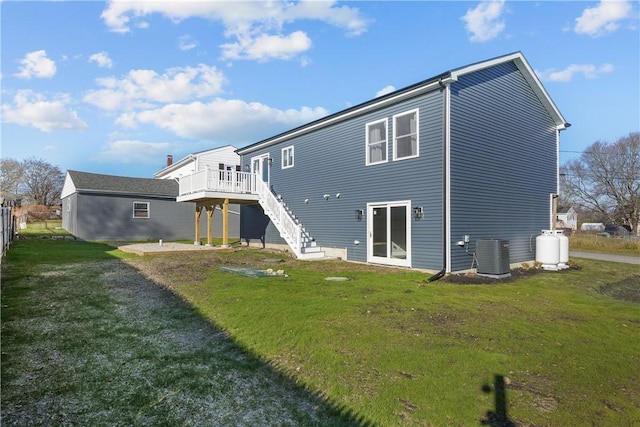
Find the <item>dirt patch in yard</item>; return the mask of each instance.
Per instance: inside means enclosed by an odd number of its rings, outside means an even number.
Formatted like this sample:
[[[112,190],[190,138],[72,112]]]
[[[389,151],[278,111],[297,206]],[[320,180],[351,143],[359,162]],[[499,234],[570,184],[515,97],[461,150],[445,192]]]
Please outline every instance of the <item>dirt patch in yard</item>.
[[[578,265],[573,264],[567,269],[552,272],[544,270],[540,268],[519,268],[511,270],[511,276],[502,278],[496,278],[484,276],[474,273],[451,274],[440,279],[441,281],[446,283],[463,284],[476,285],[509,283],[521,279],[534,276],[541,274],[562,274],[571,271],[581,269]]]
[[[640,274],[638,274],[627,278],[621,281],[611,284],[603,285],[599,288],[599,292],[613,298],[636,303],[640,303]]]

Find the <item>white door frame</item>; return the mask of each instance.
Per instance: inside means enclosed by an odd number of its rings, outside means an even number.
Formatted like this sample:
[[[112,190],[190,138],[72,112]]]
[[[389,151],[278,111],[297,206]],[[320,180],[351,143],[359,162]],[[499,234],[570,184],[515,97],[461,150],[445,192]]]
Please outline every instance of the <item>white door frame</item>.
[[[257,178],[263,180],[270,188],[270,167],[269,163],[270,155],[271,154],[268,153],[257,156],[251,158],[251,172],[255,174],[260,174]]]
[[[367,262],[396,266],[411,267],[411,259],[412,255],[411,248],[411,224],[412,220],[411,211],[411,200],[405,200],[403,201],[396,201],[367,203]],[[393,244],[391,234],[391,216],[390,212],[393,207],[405,207],[405,223],[406,241],[405,245],[406,257],[404,258],[394,257],[392,252],[393,250]],[[387,212],[386,225],[386,256],[382,256],[374,255],[374,208],[386,208]]]

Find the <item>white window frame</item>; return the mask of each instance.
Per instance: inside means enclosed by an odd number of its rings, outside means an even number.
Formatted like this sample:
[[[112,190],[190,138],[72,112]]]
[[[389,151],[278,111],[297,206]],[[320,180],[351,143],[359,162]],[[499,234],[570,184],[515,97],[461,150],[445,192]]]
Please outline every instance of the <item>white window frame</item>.
[[[388,162],[388,118],[384,118],[379,120],[378,120],[367,123],[365,127],[365,139],[366,161],[366,165],[372,165],[386,163]],[[384,123],[385,128],[384,143],[384,151],[385,155],[383,160],[375,161],[371,161],[370,150],[370,144],[369,137],[370,133],[369,129],[373,126],[381,123]],[[381,143],[380,141],[375,144]]]
[[[397,266],[406,267],[412,267],[412,229],[411,200],[404,200],[400,201],[394,201],[367,203],[367,209],[366,213],[367,223],[367,233],[368,237],[367,246],[367,262],[372,263]],[[385,208],[389,214],[391,208],[395,207],[405,208],[406,258],[393,258],[391,255],[392,247],[391,224],[391,215],[387,216],[386,240],[389,245],[387,251],[387,257],[374,256],[373,240],[374,236],[374,208]]]
[[[295,159],[295,157],[294,146],[292,145],[282,149],[281,154],[281,167],[282,169],[286,169],[294,167]],[[290,150],[291,163],[288,162],[289,157],[287,154]]]
[[[394,161],[407,159],[414,158],[419,156],[419,114],[419,109],[413,109],[415,110],[406,111],[402,113],[397,114],[393,116],[393,159]],[[404,116],[410,115],[411,114],[415,114],[416,120],[416,129],[415,133],[416,143],[416,150],[415,154],[399,157],[398,154],[397,142],[399,138],[402,138],[413,135],[413,133],[402,135],[397,135],[397,119]]]
[[[150,202],[134,201],[133,204],[133,209],[132,214],[134,219],[149,219],[150,217]],[[138,211],[142,212],[142,209],[136,209],[136,204],[145,205],[146,205],[146,216],[136,216],[136,211]]]

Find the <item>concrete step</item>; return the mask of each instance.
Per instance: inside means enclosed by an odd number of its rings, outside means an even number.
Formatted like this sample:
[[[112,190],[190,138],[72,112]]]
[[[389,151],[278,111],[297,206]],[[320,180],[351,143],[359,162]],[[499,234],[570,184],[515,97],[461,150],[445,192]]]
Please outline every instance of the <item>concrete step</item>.
[[[299,255],[301,256],[298,256],[298,259],[304,260],[319,259],[324,258],[326,254],[322,251],[318,251],[320,252],[316,252],[306,253],[304,252]]]

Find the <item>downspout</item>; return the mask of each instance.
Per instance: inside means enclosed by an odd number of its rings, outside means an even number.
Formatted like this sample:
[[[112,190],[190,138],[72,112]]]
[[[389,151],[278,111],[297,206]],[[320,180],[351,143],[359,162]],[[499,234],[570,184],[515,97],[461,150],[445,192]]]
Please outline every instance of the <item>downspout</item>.
[[[443,90],[443,133],[442,156],[442,242],[442,269],[438,272],[427,279],[428,282],[433,282],[440,279],[446,274],[447,266],[447,236],[448,232],[447,213],[447,172],[447,150],[449,134],[448,121],[449,99],[449,85],[444,83],[440,78],[440,86]]]

